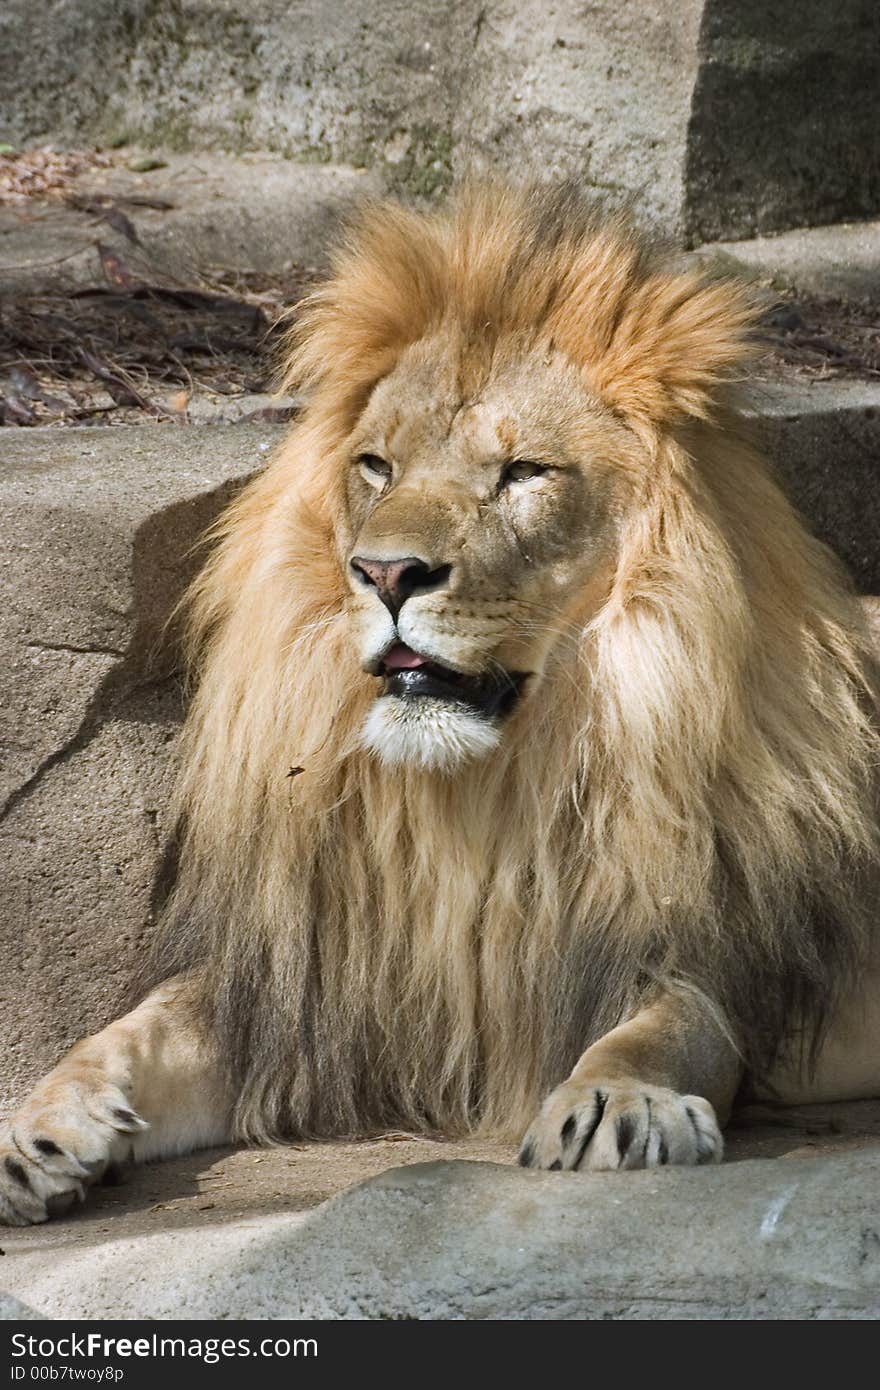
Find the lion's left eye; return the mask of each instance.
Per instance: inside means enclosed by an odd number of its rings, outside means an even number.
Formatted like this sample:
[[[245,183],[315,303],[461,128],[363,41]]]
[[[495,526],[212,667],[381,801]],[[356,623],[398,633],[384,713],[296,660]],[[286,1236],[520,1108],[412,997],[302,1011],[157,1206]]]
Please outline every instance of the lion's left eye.
[[[528,480],[542,475],[548,472],[548,467],[535,461],[521,460],[516,460],[507,464],[502,472],[501,481],[502,486],[512,483]]]

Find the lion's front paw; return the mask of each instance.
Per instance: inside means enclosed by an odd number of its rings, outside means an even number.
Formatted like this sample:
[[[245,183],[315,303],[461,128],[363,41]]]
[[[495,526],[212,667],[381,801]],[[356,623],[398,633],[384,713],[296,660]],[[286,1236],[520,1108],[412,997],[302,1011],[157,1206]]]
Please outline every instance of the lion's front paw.
[[[123,1092],[113,1085],[94,1086],[84,1082],[46,1078],[10,1122],[0,1127],[0,1225],[26,1225],[45,1221],[50,1216],[66,1209],[75,1198],[83,1199],[86,1187],[103,1175],[109,1163],[122,1157],[130,1144],[126,1137],[149,1126],[131,1109]]]
[[[724,1143],[711,1105],[702,1097],[678,1094],[672,1090],[630,1083],[598,1083],[592,1086],[570,1081],[558,1086],[544,1102],[521,1147],[519,1161],[523,1167],[582,1170],[636,1169],[668,1164],[689,1165],[720,1162]]]

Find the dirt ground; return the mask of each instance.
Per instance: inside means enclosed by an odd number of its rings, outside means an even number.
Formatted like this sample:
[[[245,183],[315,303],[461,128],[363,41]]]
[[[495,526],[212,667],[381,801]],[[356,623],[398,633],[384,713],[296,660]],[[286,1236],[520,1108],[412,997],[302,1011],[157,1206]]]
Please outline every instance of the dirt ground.
[[[257,274],[236,273],[234,286],[215,278],[210,288],[160,283],[156,274],[147,269],[142,278],[104,245],[99,252],[109,272],[127,280],[127,285],[45,293],[10,299],[0,308],[0,413],[4,425],[88,425],[194,421],[193,403],[201,398],[213,401],[221,418],[225,404],[272,391],[277,323],[296,291]],[[256,406],[234,418],[278,422],[291,418],[294,406],[280,404]]]
[[[9,297],[0,309],[0,423],[7,426],[136,424],[150,421],[188,423],[197,420],[196,402],[211,400],[218,422],[236,420],[284,422],[296,413],[291,401],[255,403],[248,398],[273,392],[285,314],[308,287],[302,269],[277,277],[254,271],[219,272],[190,285],[163,280],[142,256],[127,258],[100,242],[95,249],[108,277],[109,285]],[[880,305],[826,299],[796,300],[791,294],[767,315],[766,348],[758,364],[759,377],[819,380],[843,377],[880,378]],[[252,408],[236,409],[243,400]]]

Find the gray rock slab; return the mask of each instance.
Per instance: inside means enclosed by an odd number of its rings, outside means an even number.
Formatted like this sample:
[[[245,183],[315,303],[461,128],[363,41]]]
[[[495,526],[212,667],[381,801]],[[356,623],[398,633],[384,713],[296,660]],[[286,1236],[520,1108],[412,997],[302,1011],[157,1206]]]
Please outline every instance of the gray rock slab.
[[[167,619],[198,563],[192,545],[245,477],[263,464],[281,429],[246,425],[231,427],[4,431],[0,436],[0,656],[2,660],[0,850],[4,861],[0,988],[0,1093],[11,1098],[78,1036],[107,1020],[118,1009],[151,916],[151,896],[165,832],[173,750],[182,705],[173,646],[165,641]]]
[[[803,228],[774,235],[730,242],[719,241],[696,254],[723,270],[746,272],[779,287],[792,287],[802,293],[860,299],[880,294],[880,221],[867,221]]]
[[[873,1319],[880,1313],[880,1146],[823,1159],[758,1160],[710,1169],[671,1169],[625,1174],[539,1174],[490,1163],[438,1162],[395,1168],[339,1195],[304,1217],[271,1215],[190,1234],[185,1242],[173,1233],[110,1241],[96,1249],[46,1258],[21,1257],[15,1271],[15,1294],[51,1317],[415,1319]]]
[[[702,4],[637,3],[619,20],[606,2],[584,12],[555,13],[533,0],[515,5],[484,5],[478,0],[391,0],[379,8],[365,0],[342,6],[323,0],[307,0],[292,13],[274,0],[242,0],[222,6],[87,0],[53,15],[29,10],[24,0],[9,0],[0,23],[0,88],[5,94],[0,129],[8,137],[25,140],[71,130],[109,138],[120,135],[169,148],[269,149],[312,162],[380,166],[393,184],[429,195],[449,182],[456,153],[485,146],[497,160],[533,158],[538,133],[538,166],[561,163],[605,186],[620,185],[625,167],[632,183],[642,183],[639,153],[674,186],[688,114]],[[656,121],[658,96],[664,105],[662,126]],[[620,133],[608,130],[612,114]]]
[[[474,43],[463,70],[466,76],[451,126],[453,170],[475,169],[569,177],[612,200],[627,197],[640,214],[676,237],[685,237],[685,151],[688,143],[693,93],[698,75],[702,0],[645,0],[623,5],[607,0],[585,6],[545,4],[545,0],[518,0],[514,3],[474,5]]]
[[[843,558],[862,593],[880,594],[880,382],[840,381],[756,387],[755,398],[759,438],[781,482],[817,534]]]
[[[880,115],[880,11],[873,0],[847,0],[837,5],[802,5],[793,0],[768,4],[763,0],[705,0],[699,36],[700,62],[691,103],[690,122],[685,152],[683,225],[691,241],[706,241],[868,216],[880,210],[880,148],[876,136]]]
[[[147,173],[131,173],[124,164],[88,170],[77,177],[72,189],[79,198],[110,196],[124,206],[142,244],[136,248],[108,224],[57,200],[36,200],[26,205],[0,206],[0,274],[7,292],[23,293],[61,285],[107,285],[95,243],[107,243],[136,274],[143,264],[149,283],[164,273],[188,285],[199,285],[215,271],[255,270],[281,274],[289,267],[324,268],[330,234],[351,202],[379,188],[376,178],[365,170],[293,162],[277,154],[164,153],[165,166]],[[171,204],[157,209],[124,202],[133,196]]]
[[[880,154],[875,136],[880,108],[880,13],[872,0],[844,0],[833,7],[755,0],[599,0],[587,6],[547,6],[543,0],[387,0],[381,7],[367,1],[305,0],[293,10],[275,0],[239,0],[221,5],[181,4],[176,0],[81,0],[76,6],[34,7],[25,0],[7,0],[0,15],[0,138],[129,139],[169,149],[273,150],[298,160],[374,168],[390,186],[428,197],[447,186],[454,173],[475,164],[503,170],[566,173],[600,190],[626,194],[672,233],[692,242],[872,214],[880,210]]]
[[[244,153],[163,151],[164,167],[145,173],[133,173],[124,163],[86,170],[74,179],[71,190],[80,200],[108,196],[124,208],[142,244],[135,249],[117,229],[82,210],[56,200],[33,200],[26,205],[0,205],[0,275],[7,293],[28,294],[47,288],[107,286],[96,243],[107,244],[137,274],[142,267],[148,280],[166,275],[196,286],[217,268],[227,271],[251,270],[281,276],[294,267],[321,273],[327,265],[327,252],[346,213],[363,198],[382,192],[386,182],[377,169],[302,163],[271,152]],[[761,237],[709,243],[692,253],[698,261],[721,273],[744,274],[776,287],[790,287],[805,293],[860,299],[880,293],[880,220],[803,228]],[[497,167],[494,140],[481,153],[475,146],[474,163],[481,168]],[[622,127],[600,120],[602,130],[622,142]],[[529,138],[537,161],[540,155],[540,120]],[[153,199],[171,206],[154,208],[126,202],[130,198]],[[631,141],[634,164],[643,159],[634,136]],[[562,163],[541,166],[561,171]]]
[[[264,1215],[303,1214],[350,1187],[393,1167],[442,1160],[464,1160],[513,1165],[517,1144],[498,1138],[435,1139],[393,1133],[366,1140],[305,1142],[255,1150],[240,1146],[215,1148],[128,1169],[122,1182],[91,1188],[85,1205],[77,1205],[61,1218],[39,1226],[2,1230],[0,1244],[6,1253],[0,1264],[0,1282],[15,1290],[20,1270],[33,1271],[53,1265],[57,1260],[104,1246],[108,1241],[129,1240],[175,1231],[183,1242],[190,1232],[250,1222]],[[880,1104],[879,1100],[792,1107],[753,1104],[737,1108],[725,1132],[725,1163],[739,1163],[756,1158],[780,1160],[845,1153],[880,1143]]]
[[[10,1294],[6,1294],[0,1291],[0,1320],[23,1321],[43,1320],[44,1316],[21,1302]]]

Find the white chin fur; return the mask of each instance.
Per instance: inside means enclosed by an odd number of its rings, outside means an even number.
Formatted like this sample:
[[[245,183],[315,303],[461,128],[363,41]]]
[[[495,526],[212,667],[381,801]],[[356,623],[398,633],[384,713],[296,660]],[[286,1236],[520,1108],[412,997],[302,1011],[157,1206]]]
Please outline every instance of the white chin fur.
[[[413,766],[425,771],[453,772],[466,762],[483,758],[498,747],[502,735],[498,721],[484,717],[463,707],[424,697],[406,700],[386,694],[374,702],[364,723],[361,737],[362,745],[389,767]]]

